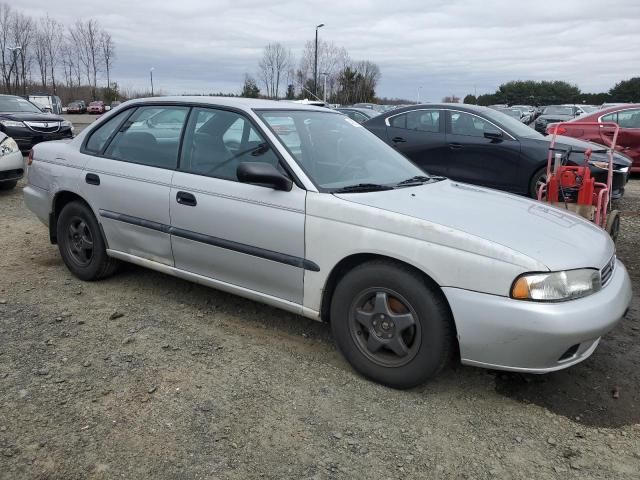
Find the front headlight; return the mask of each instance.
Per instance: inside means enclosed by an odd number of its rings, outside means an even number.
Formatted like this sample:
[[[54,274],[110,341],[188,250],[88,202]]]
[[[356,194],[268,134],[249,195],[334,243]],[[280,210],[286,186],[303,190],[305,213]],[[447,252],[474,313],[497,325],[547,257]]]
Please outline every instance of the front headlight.
[[[0,120],[0,124],[4,126],[5,127],[26,127],[24,123],[19,121],[7,120]]]
[[[514,281],[511,290],[511,297],[515,299],[546,302],[563,301],[579,298],[595,293],[601,289],[601,281],[600,272],[595,269],[581,269],[557,272],[523,274]]]
[[[74,131],[74,127],[72,123],[69,121],[65,120],[61,122],[61,128],[70,128],[72,132]]]
[[[4,141],[0,142],[0,156],[2,156],[19,151],[19,147],[13,138],[7,137]]]

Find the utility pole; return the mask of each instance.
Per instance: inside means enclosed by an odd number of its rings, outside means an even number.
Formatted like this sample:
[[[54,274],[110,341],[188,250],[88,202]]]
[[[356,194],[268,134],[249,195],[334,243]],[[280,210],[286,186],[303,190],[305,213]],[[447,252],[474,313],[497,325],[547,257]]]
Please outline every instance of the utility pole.
[[[324,76],[323,93],[323,100],[326,104],[327,100],[327,79],[328,73],[322,73],[320,74]]]
[[[154,92],[153,75],[154,67],[151,67],[150,70],[150,75],[151,91],[151,95],[152,97],[154,96]]]
[[[326,25],[324,24],[320,24],[316,26],[315,33],[315,50],[314,71],[314,94],[317,99],[317,74],[318,52],[318,29]]]

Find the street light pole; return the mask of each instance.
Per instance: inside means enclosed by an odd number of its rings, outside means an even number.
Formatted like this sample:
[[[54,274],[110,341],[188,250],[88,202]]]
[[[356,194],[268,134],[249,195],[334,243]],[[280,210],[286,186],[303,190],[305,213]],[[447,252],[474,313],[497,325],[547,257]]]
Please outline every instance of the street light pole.
[[[417,89],[417,104],[420,104],[421,99],[421,95],[420,95],[422,87],[423,86],[418,86]]]
[[[318,96],[317,95],[317,74],[318,52],[318,29],[326,25],[324,24],[320,24],[316,26],[315,33],[315,51],[314,72],[314,95]]]
[[[150,70],[150,74],[151,92],[151,96],[154,96],[154,92],[153,75],[154,67],[151,67]]]
[[[327,88],[326,90],[327,84],[327,79],[328,73],[322,73],[320,74],[324,76],[323,93],[323,100],[326,104],[327,100]]]

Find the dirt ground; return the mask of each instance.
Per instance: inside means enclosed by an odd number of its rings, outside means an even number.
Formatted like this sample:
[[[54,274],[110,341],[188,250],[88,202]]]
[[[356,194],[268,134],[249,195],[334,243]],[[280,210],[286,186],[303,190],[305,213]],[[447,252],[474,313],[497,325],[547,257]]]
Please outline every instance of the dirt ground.
[[[640,179],[635,178],[620,208],[625,212],[617,251],[634,278],[634,301],[628,317],[604,339],[591,359],[566,371],[542,376],[511,375],[455,365],[429,384],[411,391],[394,391],[358,377],[336,351],[328,326],[141,268],[127,266],[109,280],[86,284],[69,275],[55,246],[49,245],[46,228],[24,207],[21,189],[0,194],[0,479],[341,479],[480,479],[491,478],[554,479],[640,479],[640,311]]]

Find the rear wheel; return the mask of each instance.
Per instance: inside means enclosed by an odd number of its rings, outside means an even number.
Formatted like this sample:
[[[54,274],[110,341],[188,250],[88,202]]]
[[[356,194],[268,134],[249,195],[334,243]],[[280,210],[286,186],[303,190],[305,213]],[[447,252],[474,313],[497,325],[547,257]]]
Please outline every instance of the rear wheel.
[[[531,197],[537,199],[538,192],[540,187],[546,185],[547,181],[547,168],[543,167],[537,171],[533,176],[530,182],[529,189],[529,193]]]
[[[450,312],[438,288],[428,284],[420,274],[404,266],[388,261],[375,261],[357,267],[344,276],[337,286],[331,305],[331,324],[334,337],[339,348],[354,369],[368,378],[394,388],[410,388],[421,384],[441,371],[450,359],[453,351],[454,336]]]
[[[614,241],[616,241],[619,233],[620,227],[620,215],[618,210],[612,210],[608,215],[606,223],[605,229],[609,234]]]
[[[90,208],[82,202],[75,201],[69,203],[62,209],[57,222],[57,236],[59,251],[68,269],[77,277],[86,281],[97,280],[111,275],[117,267],[117,261],[107,255],[104,241],[97,221]]]

